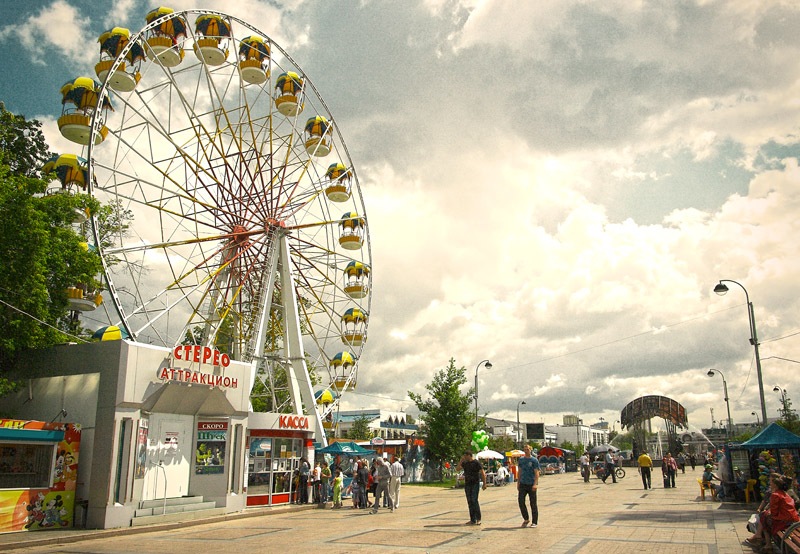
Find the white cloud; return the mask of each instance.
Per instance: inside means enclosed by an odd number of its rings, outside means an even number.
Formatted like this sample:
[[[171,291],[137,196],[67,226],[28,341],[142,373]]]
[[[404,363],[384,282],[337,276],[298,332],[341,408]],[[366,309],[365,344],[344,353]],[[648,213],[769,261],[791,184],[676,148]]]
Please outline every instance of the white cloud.
[[[73,60],[87,61],[97,56],[93,48],[89,49],[85,45],[95,43],[97,39],[85,31],[88,18],[64,0],[57,0],[49,6],[26,18],[22,24],[4,27],[0,31],[0,40],[17,39],[27,49],[31,56],[31,62],[37,65],[45,65],[45,57],[56,53]]]
[[[800,21],[800,10],[788,3],[740,1],[726,4],[540,2],[536,3],[424,1],[414,6],[367,2],[336,8],[300,2],[285,7],[251,0],[227,3],[224,9],[269,34],[303,65],[333,111],[358,169],[372,239],[374,292],[368,343],[360,364],[358,393],[344,400],[345,408],[359,408],[374,402],[367,394],[379,394],[396,408],[410,408],[405,391],[420,392],[451,356],[467,369],[465,387],[471,386],[476,362],[490,357],[495,367],[479,370],[480,411],[509,416],[522,398],[523,420],[557,423],[566,412],[607,419],[638,395],[665,394],[685,404],[695,427],[709,424],[711,406],[718,418],[724,408],[721,387],[704,374],[710,366],[726,371],[735,420],[749,419],[758,404],[743,292],[734,289],[722,299],[710,291],[720,278],[743,282],[755,307],[763,356],[797,357],[799,252],[797,246],[800,179],[796,122],[800,95],[800,44],[794,23]],[[80,64],[93,62],[96,53],[83,51],[97,39],[80,30],[70,37],[54,35],[50,18],[77,19],[76,11],[62,0],[25,19],[17,36],[33,48],[37,34]],[[763,364],[770,415],[775,415],[771,385],[800,386],[793,364],[772,358]],[[179,0],[174,9],[190,8],[189,0]]]

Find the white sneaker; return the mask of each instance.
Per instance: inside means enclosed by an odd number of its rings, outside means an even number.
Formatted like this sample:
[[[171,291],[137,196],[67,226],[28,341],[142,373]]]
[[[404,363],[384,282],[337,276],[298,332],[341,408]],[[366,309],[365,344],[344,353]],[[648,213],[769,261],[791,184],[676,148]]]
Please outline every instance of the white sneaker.
[[[532,528],[536,528],[538,525],[535,523],[531,523],[530,526]]]

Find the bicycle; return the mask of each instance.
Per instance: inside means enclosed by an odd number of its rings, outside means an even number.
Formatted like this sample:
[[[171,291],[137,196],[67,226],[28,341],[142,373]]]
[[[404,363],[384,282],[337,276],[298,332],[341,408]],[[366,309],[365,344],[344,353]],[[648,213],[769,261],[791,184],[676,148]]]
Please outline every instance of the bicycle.
[[[597,478],[602,479],[605,475],[606,470],[604,462],[594,463],[593,472]],[[616,478],[621,479],[625,477],[626,473],[623,468],[615,466],[614,470]]]

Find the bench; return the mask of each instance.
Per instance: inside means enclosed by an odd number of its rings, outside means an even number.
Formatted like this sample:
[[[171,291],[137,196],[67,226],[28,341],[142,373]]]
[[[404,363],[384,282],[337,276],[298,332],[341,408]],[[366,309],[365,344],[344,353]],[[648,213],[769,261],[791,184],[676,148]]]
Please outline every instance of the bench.
[[[800,522],[795,522],[786,529],[775,534],[776,539],[780,540],[781,552],[784,553],[791,553],[800,554]]]
[[[697,481],[700,487],[700,495],[702,500],[705,500],[705,496],[706,490],[710,490],[712,495],[712,499],[716,500],[717,493],[715,488],[709,484],[710,485],[704,485],[703,480],[697,477]]]

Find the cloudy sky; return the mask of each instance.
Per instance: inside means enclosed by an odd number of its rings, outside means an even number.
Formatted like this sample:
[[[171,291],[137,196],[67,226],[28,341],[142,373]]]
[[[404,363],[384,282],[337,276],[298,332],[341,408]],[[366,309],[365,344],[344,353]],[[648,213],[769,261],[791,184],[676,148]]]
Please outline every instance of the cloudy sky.
[[[335,116],[358,172],[370,227],[374,280],[369,339],[360,362],[358,392],[344,399],[343,408],[382,407],[416,413],[406,391],[420,392],[452,356],[472,383],[477,363],[490,358],[493,368],[478,370],[480,411],[513,422],[519,401],[522,421],[560,423],[564,414],[579,414],[586,422],[619,420],[621,408],[639,395],[667,395],[687,407],[692,430],[726,419],[721,378],[707,376],[708,368],[720,368],[727,379],[733,422],[754,421],[760,401],[744,291],[733,283],[722,298],[711,290],[721,278],[741,282],[753,303],[760,342],[767,413],[777,417],[779,384],[792,396],[800,390],[799,362],[800,358],[800,249],[797,244],[800,195],[800,6],[793,2],[750,0],[677,2],[583,1],[290,1],[227,0],[222,10],[247,21],[286,49],[310,77]],[[56,142],[60,99],[56,88],[77,74],[91,72],[97,56],[96,36],[112,25],[141,29],[144,14],[159,3],[139,0],[30,0],[0,4],[0,97],[10,111],[43,121],[48,137]],[[175,9],[219,8],[220,2],[179,0],[166,4]]]

